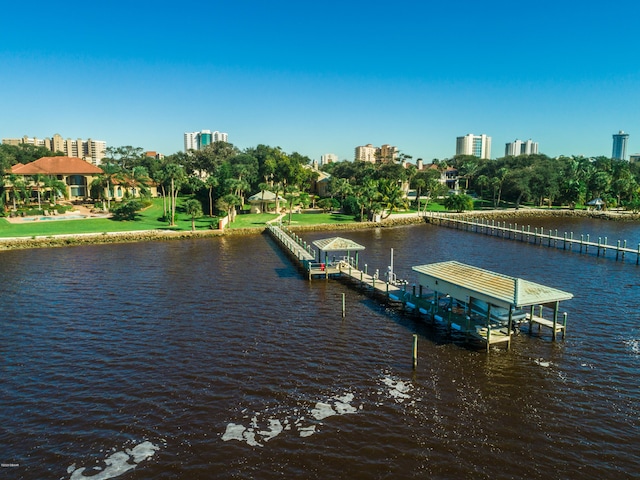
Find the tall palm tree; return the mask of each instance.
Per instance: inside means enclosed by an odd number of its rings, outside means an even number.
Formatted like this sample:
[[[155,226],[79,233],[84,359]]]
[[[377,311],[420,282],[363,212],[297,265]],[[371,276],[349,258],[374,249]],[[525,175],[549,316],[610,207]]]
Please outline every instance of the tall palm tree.
[[[171,210],[170,221],[170,226],[175,226],[175,213],[178,193],[186,178],[186,174],[184,170],[180,165],[174,164],[167,164],[165,167],[165,178],[170,185]]]
[[[219,182],[218,178],[211,174],[205,181],[205,185],[208,190],[209,206],[209,217],[213,217],[213,189],[218,186]]]

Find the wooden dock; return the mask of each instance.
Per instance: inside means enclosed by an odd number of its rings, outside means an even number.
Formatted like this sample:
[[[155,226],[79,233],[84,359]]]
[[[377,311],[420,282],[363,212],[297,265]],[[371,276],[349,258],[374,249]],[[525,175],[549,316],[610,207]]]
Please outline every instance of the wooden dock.
[[[579,238],[572,232],[564,232],[561,236],[557,229],[545,231],[543,227],[531,229],[530,225],[524,226],[517,223],[497,222],[495,220],[479,219],[468,216],[458,215],[448,215],[430,211],[425,217],[425,221],[432,224],[477,233],[518,241],[530,244],[551,247],[568,251],[577,251],[587,254],[590,250],[597,256],[606,256],[608,251],[611,255],[615,252],[615,260],[624,260],[626,255],[635,256],[635,264],[640,266],[640,244],[635,248],[628,248],[626,240],[622,241],[618,240],[615,244],[608,244],[608,237],[598,237],[597,241],[592,240],[589,234],[585,235],[581,234]]]
[[[442,297],[435,291],[424,292],[421,284],[417,292],[415,284],[409,290],[406,282],[391,282],[379,276],[378,270],[370,274],[367,266],[363,269],[358,268],[356,257],[346,256],[333,261],[319,262],[316,257],[317,252],[296,234],[281,226],[269,225],[267,230],[280,246],[297,264],[306,274],[309,280],[316,278],[336,278],[357,288],[376,298],[380,299],[405,311],[421,318],[430,324],[444,329],[451,335],[471,343],[483,345],[488,351],[491,346],[502,344],[509,348],[513,332],[503,324],[494,324],[483,317],[473,314],[466,308],[455,306],[450,296]],[[561,333],[563,339],[566,331],[566,312],[561,323],[557,321],[557,310],[553,320],[545,319],[540,308],[539,315],[535,315],[533,308],[526,318],[531,334],[533,325],[552,329],[552,339],[556,340],[556,334]]]

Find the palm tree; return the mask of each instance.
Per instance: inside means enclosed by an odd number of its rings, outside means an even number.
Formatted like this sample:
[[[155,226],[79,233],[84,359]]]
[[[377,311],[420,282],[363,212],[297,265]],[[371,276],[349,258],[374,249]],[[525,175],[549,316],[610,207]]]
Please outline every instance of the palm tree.
[[[100,199],[106,193],[107,209],[102,208],[106,211],[110,211],[110,203],[112,195],[113,185],[122,179],[120,168],[116,165],[111,163],[106,163],[101,166],[103,173],[97,176],[93,181],[91,185],[91,189],[98,189]]]
[[[236,195],[232,194],[227,194],[217,200],[217,206],[219,210],[226,212],[228,217],[230,221],[233,221],[233,217],[232,213],[234,210],[234,208],[240,204],[240,199]]]
[[[67,199],[67,185],[56,177],[52,175],[47,175],[43,180],[44,187],[48,189],[50,197],[50,201],[56,206],[56,198],[60,195]]]
[[[295,200],[299,198],[298,195],[299,192],[296,186],[288,186],[286,189],[285,198],[288,203],[289,215],[288,224],[291,224],[293,204]]]
[[[391,181],[386,179],[381,179],[379,182],[379,189],[381,196],[381,202],[383,209],[387,212],[384,218],[388,218],[394,211],[403,208],[408,208],[408,202],[400,183],[395,181]]]
[[[165,177],[165,181],[168,181],[170,185],[170,195],[171,203],[170,208],[171,212],[170,219],[170,226],[175,226],[175,215],[178,192],[185,180],[186,176],[184,169],[180,165],[174,164],[167,164],[164,169]]]
[[[129,174],[125,178],[127,185],[132,191],[133,197],[137,193],[140,197],[149,195],[149,185],[151,181],[146,167],[142,166],[138,166],[133,168]]]
[[[202,208],[201,204],[198,200],[194,199],[190,199],[185,202],[184,207],[187,214],[191,217],[192,227],[192,232],[195,231],[195,218],[202,216]]]
[[[41,200],[41,184],[44,180],[44,176],[41,174],[37,174],[32,176],[33,183],[35,184],[37,193],[38,205],[38,209],[40,210],[42,209]]]
[[[219,182],[218,178],[212,175],[211,175],[205,180],[205,185],[208,190],[209,206],[209,217],[213,217],[213,189],[218,186]]]

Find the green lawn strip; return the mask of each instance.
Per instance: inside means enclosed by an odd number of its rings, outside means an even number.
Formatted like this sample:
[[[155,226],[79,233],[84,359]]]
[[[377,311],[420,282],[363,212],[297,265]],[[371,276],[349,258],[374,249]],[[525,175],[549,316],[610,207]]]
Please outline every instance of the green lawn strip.
[[[264,227],[268,221],[275,219],[278,215],[272,214],[260,213],[262,214],[240,214],[235,216],[235,221],[229,224],[228,228],[234,229],[249,228]]]
[[[153,199],[153,205],[143,210],[134,221],[119,221],[102,218],[75,220],[40,220],[17,224],[10,223],[4,218],[0,219],[0,237],[22,237],[77,234],[88,233],[120,232],[163,229],[167,230],[186,231],[191,230],[191,218],[181,211],[181,204],[190,197],[183,197],[178,199],[176,215],[176,226],[169,227],[168,222],[160,220],[163,215],[163,203],[161,198]],[[196,230],[209,229],[212,223],[217,227],[218,219],[205,216],[196,219]]]

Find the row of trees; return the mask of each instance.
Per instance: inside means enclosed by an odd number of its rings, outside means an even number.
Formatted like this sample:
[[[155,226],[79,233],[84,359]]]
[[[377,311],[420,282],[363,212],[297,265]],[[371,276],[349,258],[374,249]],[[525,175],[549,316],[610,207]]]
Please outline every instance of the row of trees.
[[[491,201],[495,207],[507,202],[517,205],[526,202],[542,205],[562,204],[573,206],[600,197],[610,206],[624,206],[635,209],[640,208],[640,165],[606,158],[567,157],[551,158],[543,154],[485,160],[470,156],[459,156],[441,161],[435,160],[430,168],[419,170],[412,163],[406,168],[398,163],[338,162],[324,166],[323,170],[331,175],[328,185],[328,197],[318,201],[317,205],[328,210],[339,207],[361,219],[370,219],[377,215],[388,215],[397,210],[408,207],[406,189],[415,190],[415,203],[417,207],[435,197],[447,196],[450,188],[440,181],[442,174],[452,168],[456,170],[451,181],[458,182],[459,189]],[[279,198],[284,197],[290,210],[297,204],[309,204],[312,200],[312,187],[319,173],[309,167],[310,158],[296,152],[288,154],[279,147],[260,145],[242,150],[229,143],[216,142],[200,151],[179,152],[160,159],[145,156],[142,149],[129,146],[108,148],[102,165],[103,173],[91,185],[93,198],[101,198],[109,209],[114,185],[120,185],[142,196],[148,194],[150,184],[156,185],[163,200],[165,218],[171,225],[175,224],[177,198],[180,193],[193,194],[199,199],[207,215],[231,214],[244,204],[249,194],[270,189]],[[5,170],[15,163],[25,163],[52,154],[45,149],[28,145],[12,146],[0,145],[0,169]],[[62,186],[48,185],[43,179],[43,194],[53,196]]]
[[[605,157],[588,158],[579,156],[551,158],[544,155],[523,155],[516,157],[506,157],[493,160],[481,160],[476,157],[464,156],[456,157],[444,163],[457,169],[461,178],[462,188],[473,191],[483,198],[491,198],[495,206],[505,201],[518,205],[524,202],[529,202],[540,206],[558,204],[573,206],[586,203],[600,197],[607,206],[637,209],[640,192],[640,165]]]

